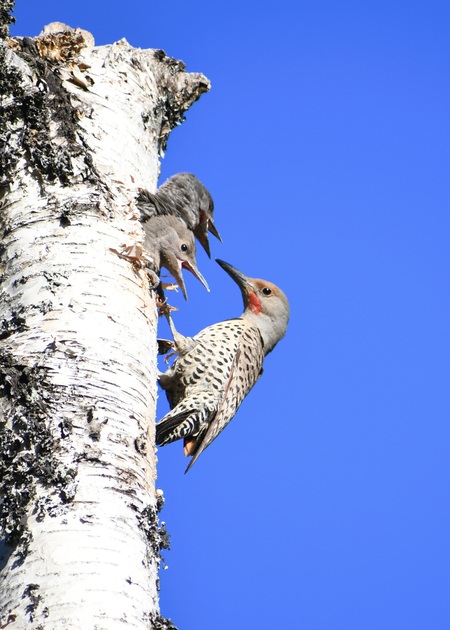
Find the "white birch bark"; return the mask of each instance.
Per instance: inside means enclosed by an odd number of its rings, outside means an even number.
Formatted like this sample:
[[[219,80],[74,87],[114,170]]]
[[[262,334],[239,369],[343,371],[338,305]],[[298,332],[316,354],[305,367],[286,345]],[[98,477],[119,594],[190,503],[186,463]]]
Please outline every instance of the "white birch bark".
[[[134,49],[124,40],[112,45],[95,47],[89,33],[52,27],[37,39],[6,38],[0,48],[0,66],[2,113],[0,140],[2,146],[0,226],[0,515],[4,543],[1,550],[0,627],[60,629],[170,628],[172,623],[159,617],[157,581],[159,550],[166,537],[158,522],[154,438],[156,391],[156,307],[145,272],[138,264],[144,236],[134,203],[137,187],[154,189],[159,169],[158,157],[173,126],[182,120],[183,113],[210,85],[202,75],[184,73],[184,66],[159,51]],[[130,248],[131,258],[118,256],[125,246]]]

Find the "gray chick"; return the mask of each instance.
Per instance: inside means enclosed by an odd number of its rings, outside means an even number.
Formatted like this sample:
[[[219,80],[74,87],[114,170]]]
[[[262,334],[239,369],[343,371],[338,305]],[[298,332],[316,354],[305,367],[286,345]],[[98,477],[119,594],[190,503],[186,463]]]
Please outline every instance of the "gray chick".
[[[196,261],[196,250],[194,236],[181,220],[174,216],[167,215],[154,217],[146,221],[143,225],[145,233],[144,248],[146,252],[153,260],[149,265],[158,275],[162,267],[166,268],[176,280],[186,300],[187,300],[187,293],[181,269],[187,269],[209,290],[208,284],[198,269]]]
[[[194,234],[210,257],[210,248],[208,238],[208,231],[221,240],[219,233],[216,228],[213,221],[214,204],[211,195],[202,183],[192,173],[177,173],[163,183],[161,187],[153,194],[144,189],[140,190],[136,201],[141,214],[141,222],[145,222],[155,216],[172,215],[181,219]]]

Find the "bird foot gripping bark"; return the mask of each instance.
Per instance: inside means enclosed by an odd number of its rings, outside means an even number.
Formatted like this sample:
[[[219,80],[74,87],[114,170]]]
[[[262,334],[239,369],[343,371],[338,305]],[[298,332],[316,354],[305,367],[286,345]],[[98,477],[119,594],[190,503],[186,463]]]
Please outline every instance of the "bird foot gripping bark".
[[[158,316],[169,316],[172,311],[178,311],[178,308],[173,306],[169,304],[167,299],[164,293],[164,289],[173,290],[173,284],[168,284],[160,282],[156,288],[155,296],[155,300],[158,311]]]
[[[173,341],[166,339],[157,339],[158,353],[160,355],[164,355],[174,348],[174,344]],[[175,354],[177,354],[175,352],[171,352],[166,358],[165,356],[165,362],[167,363],[169,358]]]

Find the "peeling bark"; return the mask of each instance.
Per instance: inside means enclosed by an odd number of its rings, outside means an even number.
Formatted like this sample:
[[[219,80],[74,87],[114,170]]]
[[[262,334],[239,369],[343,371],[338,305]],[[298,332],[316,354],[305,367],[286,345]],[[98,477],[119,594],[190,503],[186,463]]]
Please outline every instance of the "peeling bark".
[[[157,585],[160,550],[167,546],[167,535],[157,519],[163,496],[155,490],[154,424],[156,399],[156,305],[139,258],[144,237],[135,205],[137,188],[155,189],[160,157],[172,128],[183,120],[184,112],[210,85],[203,75],[185,73],[184,63],[168,58],[163,51],[133,49],[124,39],[110,46],[95,47],[91,34],[53,23],[37,38],[7,38],[0,43],[1,118],[0,129],[0,482],[1,486],[0,521],[4,537],[1,553],[0,627],[15,628],[175,628],[159,616]],[[116,255],[126,248],[136,253],[130,257]]]

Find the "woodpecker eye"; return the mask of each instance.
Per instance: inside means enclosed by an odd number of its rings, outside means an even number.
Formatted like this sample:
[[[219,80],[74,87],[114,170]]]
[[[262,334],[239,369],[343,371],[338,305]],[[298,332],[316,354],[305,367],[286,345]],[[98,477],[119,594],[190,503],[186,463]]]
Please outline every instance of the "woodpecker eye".
[[[266,296],[271,295],[272,291],[269,287],[265,287],[262,289],[262,293]]]
[[[188,251],[188,246],[184,243],[182,244],[181,245],[181,251],[185,252]]]

